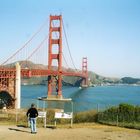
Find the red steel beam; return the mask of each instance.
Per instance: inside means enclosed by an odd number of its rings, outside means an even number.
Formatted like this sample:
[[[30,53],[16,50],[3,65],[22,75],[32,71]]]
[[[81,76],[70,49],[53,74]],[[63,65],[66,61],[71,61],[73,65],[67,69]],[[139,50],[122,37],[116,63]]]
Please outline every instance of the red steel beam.
[[[44,69],[21,69],[21,76],[22,78],[27,77],[31,78],[29,77],[41,76],[56,75],[70,76],[74,76],[86,78],[87,76],[87,75],[80,72],[69,72],[63,71],[61,72],[52,70]],[[16,71],[15,69],[5,68],[4,69],[0,69],[0,78],[14,78],[15,76]]]

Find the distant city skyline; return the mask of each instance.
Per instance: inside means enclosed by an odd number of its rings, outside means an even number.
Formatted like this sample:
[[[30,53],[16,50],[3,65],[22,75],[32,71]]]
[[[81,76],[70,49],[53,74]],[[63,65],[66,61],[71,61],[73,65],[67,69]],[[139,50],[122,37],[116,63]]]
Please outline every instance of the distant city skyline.
[[[0,1],[0,53],[1,51],[0,63],[11,55],[23,45],[37,30],[44,21],[47,21],[47,26],[44,32],[41,37],[48,33],[49,15],[52,14],[62,14],[65,27],[70,48],[71,52],[76,68],[81,69],[81,63],[82,57],[88,57],[88,70],[96,73],[103,76],[110,77],[117,77],[119,78],[128,76],[131,77],[140,78],[140,67],[139,63],[140,59],[140,1],[138,0],[72,0],[68,1],[62,0],[55,0],[51,1],[47,0],[8,0]],[[67,61],[71,65],[69,61],[65,47],[66,44],[64,42],[64,54],[66,54]]]

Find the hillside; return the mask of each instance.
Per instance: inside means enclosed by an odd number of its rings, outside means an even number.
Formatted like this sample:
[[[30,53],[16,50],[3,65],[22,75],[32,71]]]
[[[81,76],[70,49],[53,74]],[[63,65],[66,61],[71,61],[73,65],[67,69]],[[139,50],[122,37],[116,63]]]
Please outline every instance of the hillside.
[[[125,77],[123,78],[121,78],[121,82],[123,83],[132,84],[136,84],[140,85],[140,79],[139,78]]]

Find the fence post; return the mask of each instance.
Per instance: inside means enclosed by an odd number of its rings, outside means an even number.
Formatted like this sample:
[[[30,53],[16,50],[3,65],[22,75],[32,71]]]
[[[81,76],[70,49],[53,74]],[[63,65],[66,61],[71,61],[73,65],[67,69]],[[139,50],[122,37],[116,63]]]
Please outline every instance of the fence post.
[[[43,111],[45,111],[46,102],[44,100],[43,105]]]
[[[97,114],[99,111],[99,104],[97,104]]]
[[[133,111],[133,124],[135,128],[135,119],[136,121],[135,114],[135,108]]]
[[[118,113],[117,115],[117,127],[118,125]]]
[[[16,125],[18,121],[18,113],[16,108]]]

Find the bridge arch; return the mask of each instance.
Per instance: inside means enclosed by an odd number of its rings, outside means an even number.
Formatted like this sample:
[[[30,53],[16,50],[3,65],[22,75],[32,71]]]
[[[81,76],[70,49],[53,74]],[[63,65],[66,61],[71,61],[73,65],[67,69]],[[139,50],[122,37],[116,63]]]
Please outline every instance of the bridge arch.
[[[15,100],[14,99],[8,91],[6,91],[2,90],[1,92],[0,90],[0,109],[1,109],[5,106],[8,108],[13,108],[14,106],[14,102]]]

